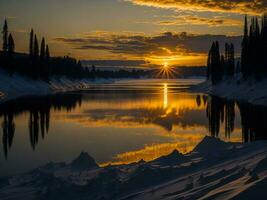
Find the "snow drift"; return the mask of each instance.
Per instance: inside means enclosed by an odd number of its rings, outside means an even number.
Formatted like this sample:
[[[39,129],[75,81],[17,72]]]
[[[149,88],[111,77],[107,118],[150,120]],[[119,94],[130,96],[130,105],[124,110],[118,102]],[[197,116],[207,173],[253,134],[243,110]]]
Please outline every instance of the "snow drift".
[[[74,80],[62,77],[60,78],[53,78],[48,82],[40,80],[35,80],[16,74],[11,76],[4,71],[0,69],[0,102],[9,100],[24,96],[41,95],[45,95],[57,92],[64,92],[71,91],[88,89],[93,84],[105,83],[109,83],[113,82],[112,80],[104,79],[93,80],[89,79]]]
[[[260,81],[256,81],[253,79],[245,80],[240,78],[238,79],[226,79],[224,80],[220,83],[216,85],[212,85],[210,81],[206,81],[197,85],[193,86],[190,90],[193,92],[201,93],[205,93],[216,96],[228,99],[230,99],[242,101],[256,105],[262,105],[267,106],[267,79],[262,80]]]
[[[100,167],[95,163],[94,159],[86,153],[82,152],[79,157],[69,164],[65,163],[50,163],[44,166],[24,174],[11,177],[2,178],[0,181],[0,199],[96,199],[249,199],[253,198],[258,199],[266,199],[267,195],[265,191],[267,180],[267,141],[261,141],[249,144],[231,143],[227,143],[212,137],[205,137],[196,147],[191,153],[184,155],[175,150],[174,152],[150,162],[140,162],[127,165]],[[207,152],[215,152],[220,155],[220,159],[216,156],[207,156]]]

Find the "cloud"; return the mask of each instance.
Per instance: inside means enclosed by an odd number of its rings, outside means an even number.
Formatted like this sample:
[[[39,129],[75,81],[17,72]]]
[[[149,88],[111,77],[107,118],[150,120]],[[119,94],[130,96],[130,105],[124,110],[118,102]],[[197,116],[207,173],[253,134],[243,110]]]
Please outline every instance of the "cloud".
[[[126,0],[124,1],[129,1],[135,4],[153,7],[162,8],[168,8],[180,10],[203,11],[217,12],[234,13],[243,14],[241,13],[255,14],[259,14],[265,12],[267,7],[267,1],[265,0]]]
[[[130,55],[138,57],[161,56],[178,56],[176,55],[185,56],[196,56],[200,54],[206,54],[212,42],[213,41],[217,40],[221,43],[227,42],[231,42],[235,44],[237,50],[239,49],[241,41],[242,36],[211,35],[207,34],[202,35],[183,33],[166,32],[156,35],[148,35],[137,33],[110,33],[106,32],[101,34],[97,33],[89,33],[84,35],[80,37],[72,38],[67,38],[63,37],[53,39],[58,42],[62,42],[66,44],[71,45],[72,48],[82,50],[90,50],[107,51],[114,54],[119,54]]]
[[[155,24],[163,26],[181,26],[190,24],[191,25],[206,25],[210,27],[216,27],[218,26],[223,27],[221,26],[228,27],[236,26],[241,27],[243,24],[243,22],[239,20],[223,18],[216,17],[212,18],[207,18],[203,17],[193,16],[185,15],[187,16],[181,16],[177,17],[173,16],[170,20],[163,20],[155,22]]]

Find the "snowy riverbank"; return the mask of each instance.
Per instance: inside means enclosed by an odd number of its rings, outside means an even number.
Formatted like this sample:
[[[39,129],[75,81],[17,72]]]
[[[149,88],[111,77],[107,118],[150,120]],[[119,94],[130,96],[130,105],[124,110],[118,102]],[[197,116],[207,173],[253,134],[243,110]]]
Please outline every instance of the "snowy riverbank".
[[[52,78],[49,82],[45,82],[40,80],[35,80],[15,74],[13,76],[9,76],[5,71],[0,70],[0,102],[1,102],[13,99],[24,96],[39,95],[45,95],[58,92],[62,92],[87,89],[93,84],[106,83],[112,83],[114,80],[103,79],[99,79],[95,81],[91,80],[92,79],[73,80],[65,78]]]
[[[220,83],[217,85],[212,85],[210,81],[206,81],[197,85],[192,87],[189,91],[200,93],[204,93],[213,95],[228,99],[233,99],[250,103],[256,105],[262,105],[267,106],[267,79],[258,82],[254,80],[247,80],[245,81],[241,79],[239,80],[224,80]]]
[[[182,155],[177,151],[150,162],[140,161],[140,162],[127,165],[100,167],[87,153],[83,153],[76,159],[69,164],[63,163],[50,163],[26,174],[3,178],[0,179],[0,199],[18,199],[22,200],[27,199],[94,199],[253,199],[265,199],[267,196],[265,190],[267,182],[267,145],[266,141],[260,141],[248,144],[232,143],[227,143],[211,137],[205,137],[195,148],[190,154]]]

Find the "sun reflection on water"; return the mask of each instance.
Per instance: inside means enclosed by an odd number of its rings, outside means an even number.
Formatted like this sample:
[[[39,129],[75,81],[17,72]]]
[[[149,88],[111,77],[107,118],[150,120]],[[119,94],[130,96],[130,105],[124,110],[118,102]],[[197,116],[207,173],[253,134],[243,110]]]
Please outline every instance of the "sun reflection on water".
[[[164,97],[163,104],[164,109],[166,109],[168,106],[168,84],[166,83],[164,83],[164,95],[163,93]]]

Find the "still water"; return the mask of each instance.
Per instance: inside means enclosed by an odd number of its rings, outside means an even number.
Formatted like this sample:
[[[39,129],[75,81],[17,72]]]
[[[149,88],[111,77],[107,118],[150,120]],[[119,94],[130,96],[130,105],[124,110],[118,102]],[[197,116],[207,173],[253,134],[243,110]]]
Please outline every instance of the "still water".
[[[2,140],[0,147],[0,176],[11,175],[24,172],[50,162],[69,162],[76,157],[81,151],[85,151],[95,158],[100,165],[129,163],[136,162],[142,159],[148,161],[169,153],[176,149],[184,153],[191,151],[207,134],[229,141],[247,142],[259,139],[265,139],[264,133],[267,129],[267,109],[199,94],[193,94],[186,91],[189,86],[198,83],[203,80],[151,80],[121,81],[114,84],[104,85],[95,85],[86,91],[40,97],[28,97],[0,104],[0,118],[1,128],[0,132]]]

